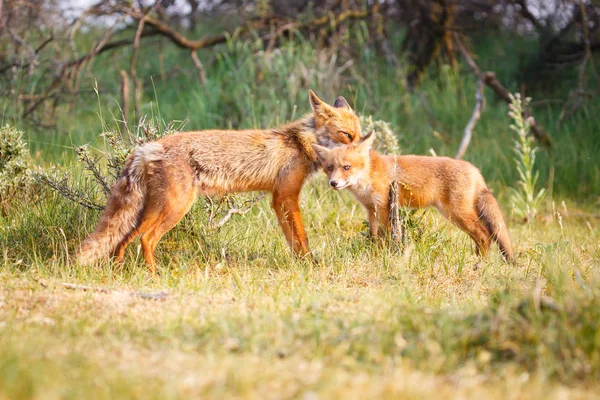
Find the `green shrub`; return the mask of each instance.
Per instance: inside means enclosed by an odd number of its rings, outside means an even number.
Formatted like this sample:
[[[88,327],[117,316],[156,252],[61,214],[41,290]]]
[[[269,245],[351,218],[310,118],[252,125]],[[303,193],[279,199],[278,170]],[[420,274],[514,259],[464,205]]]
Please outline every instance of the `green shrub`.
[[[0,128],[0,211],[6,215],[9,201],[21,190],[28,186],[30,181],[29,166],[29,155],[27,143],[22,139],[23,133],[10,125],[6,125]]]

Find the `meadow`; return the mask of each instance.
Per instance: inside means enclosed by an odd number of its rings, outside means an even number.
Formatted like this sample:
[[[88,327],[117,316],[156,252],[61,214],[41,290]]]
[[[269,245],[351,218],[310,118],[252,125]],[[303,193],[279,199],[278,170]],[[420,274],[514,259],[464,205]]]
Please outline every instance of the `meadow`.
[[[465,158],[479,168],[502,206],[516,252],[517,266],[502,262],[496,247],[476,271],[472,240],[431,209],[410,216],[406,249],[376,246],[366,238],[365,213],[348,193],[329,190],[323,173],[318,175],[304,188],[301,203],[310,244],[319,264],[296,259],[290,253],[266,198],[244,215],[236,215],[219,230],[207,224],[212,202],[201,198],[181,224],[161,241],[157,252],[160,274],[152,275],[145,270],[137,241],[127,252],[125,265],[84,269],[72,263],[76,247],[97,222],[99,212],[86,210],[38,183],[14,198],[0,221],[0,398],[304,398],[565,398],[597,397],[600,377],[599,288],[600,246],[597,209],[600,191],[599,105],[591,102],[567,120],[558,123],[560,108],[549,102],[536,105],[532,114],[553,138],[553,150],[540,150],[536,166],[547,195],[538,216],[526,224],[512,212],[511,193],[518,179],[507,105],[486,91],[487,104]],[[343,94],[360,114],[389,122],[397,136],[402,153],[454,155],[473,108],[476,81],[464,68],[439,67],[435,79],[427,79],[418,93],[409,93],[400,83],[399,72],[367,49],[349,62],[328,51],[316,51],[309,41],[297,40],[267,54],[261,43],[231,41],[206,56],[207,85],[201,86],[188,57],[167,46],[158,57],[152,47],[141,48],[138,75],[146,77],[140,112],[163,129],[171,121],[185,129],[268,127],[293,119],[309,111],[307,92],[310,87],[328,102]],[[3,101],[3,121],[24,130],[34,164],[47,168],[53,163],[70,172],[80,189],[95,193],[72,149],[89,141],[96,150],[109,147],[99,134],[122,128],[118,94],[118,71],[130,62],[125,54],[97,57],[81,76],[82,93],[59,110],[56,128],[35,128],[12,116],[10,98]],[[486,50],[479,63],[509,83],[520,56],[506,53],[513,39],[507,38],[502,46],[482,41],[476,45]],[[127,115],[130,131],[136,134],[140,116]],[[362,40],[358,29],[353,40]]]

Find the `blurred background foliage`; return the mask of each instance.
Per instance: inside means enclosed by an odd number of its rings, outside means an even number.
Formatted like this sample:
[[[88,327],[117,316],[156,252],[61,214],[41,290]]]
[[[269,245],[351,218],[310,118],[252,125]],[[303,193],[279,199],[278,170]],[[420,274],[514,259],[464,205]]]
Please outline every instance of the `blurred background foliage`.
[[[360,114],[388,122],[397,136],[402,152],[454,156],[476,103],[475,94],[484,82],[482,115],[473,131],[473,138],[464,158],[478,166],[501,199],[505,197],[519,176],[514,160],[514,134],[509,128],[507,93],[519,93],[534,98],[524,116],[533,116],[532,138],[542,150],[538,153],[539,184],[547,190],[550,198],[573,200],[595,206],[600,196],[599,77],[596,66],[600,44],[600,2],[595,0],[388,0],[384,1],[338,0],[317,1],[299,0],[191,0],[70,2],[57,0],[0,0],[0,85],[2,121],[23,129],[36,163],[69,162],[73,159],[72,147],[88,142],[101,147],[100,132],[135,132],[144,116],[182,124],[185,129],[268,127],[287,121],[308,111],[307,88],[312,88],[329,101],[344,94]]]

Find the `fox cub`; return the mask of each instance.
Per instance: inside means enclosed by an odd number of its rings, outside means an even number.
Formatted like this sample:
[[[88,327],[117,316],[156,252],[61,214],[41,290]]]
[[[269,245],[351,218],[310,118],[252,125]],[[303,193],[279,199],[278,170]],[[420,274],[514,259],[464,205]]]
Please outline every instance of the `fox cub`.
[[[329,179],[329,184],[336,190],[348,188],[368,212],[368,216],[371,235],[375,236],[382,233],[383,227],[388,228],[388,207],[389,189],[392,182],[397,180],[399,205],[415,208],[435,207],[448,219],[465,232],[475,241],[477,255],[486,256],[493,238],[506,261],[513,262],[514,258],[510,239],[498,203],[488,189],[480,171],[470,163],[445,157],[383,155],[370,149],[375,136],[372,132],[356,143],[329,149],[317,144],[313,146]]]

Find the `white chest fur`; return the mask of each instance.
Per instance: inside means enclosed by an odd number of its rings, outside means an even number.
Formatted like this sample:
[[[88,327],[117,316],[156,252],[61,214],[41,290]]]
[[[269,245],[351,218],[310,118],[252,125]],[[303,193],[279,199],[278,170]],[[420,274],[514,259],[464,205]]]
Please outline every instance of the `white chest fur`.
[[[349,188],[351,192],[356,198],[360,203],[368,209],[374,210],[378,208],[382,200],[380,195],[374,191],[372,184],[369,182],[359,181],[358,183]]]

